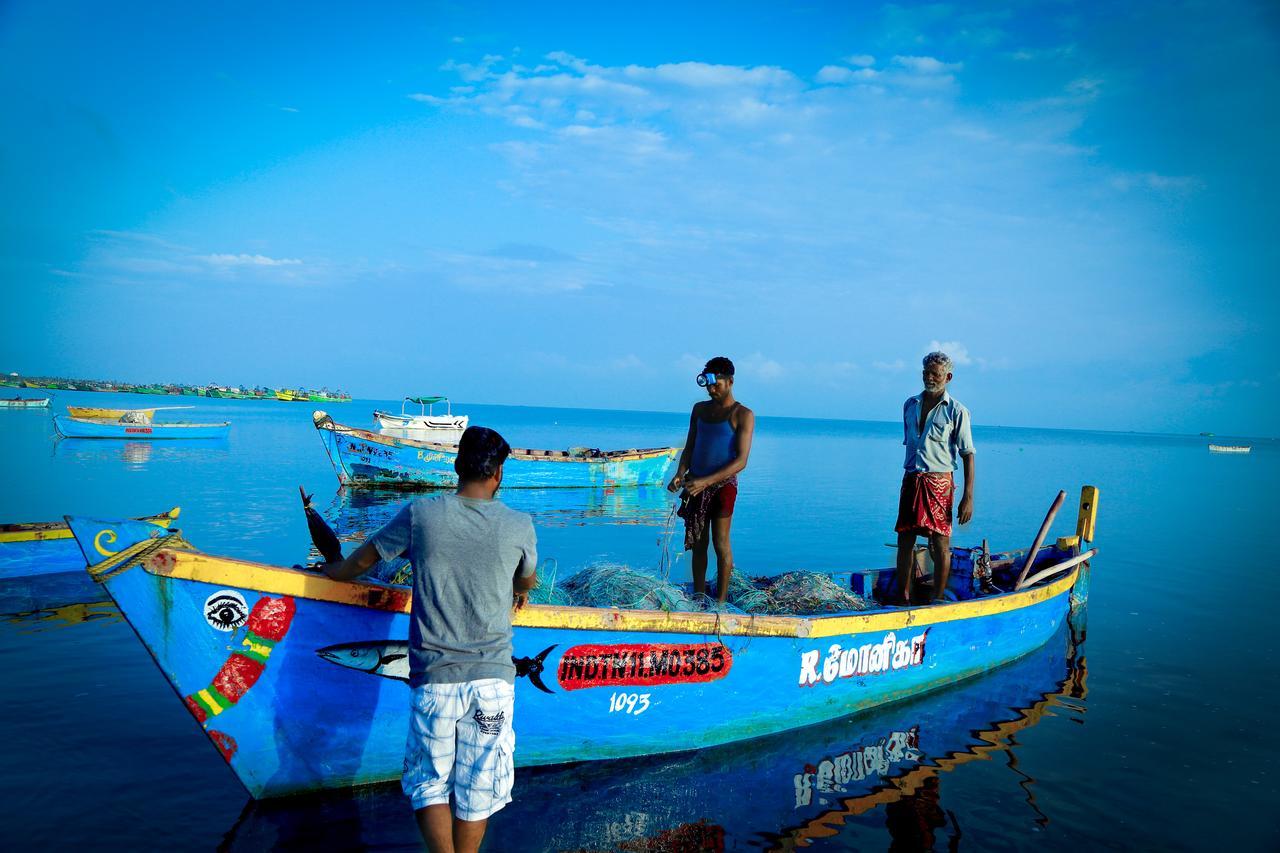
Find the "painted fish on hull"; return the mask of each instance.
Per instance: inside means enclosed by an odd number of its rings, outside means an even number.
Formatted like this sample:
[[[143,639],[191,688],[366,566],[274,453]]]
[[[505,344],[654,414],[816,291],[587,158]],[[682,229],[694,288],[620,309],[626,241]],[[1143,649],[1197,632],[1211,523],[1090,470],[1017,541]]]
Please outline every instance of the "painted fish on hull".
[[[319,649],[315,653],[329,662],[363,672],[408,683],[409,673],[408,644],[401,642],[372,642],[340,644]],[[545,667],[545,658],[556,647],[552,645],[533,657],[511,658],[519,677],[527,677],[534,686],[546,693],[553,692],[542,682],[541,675]]]

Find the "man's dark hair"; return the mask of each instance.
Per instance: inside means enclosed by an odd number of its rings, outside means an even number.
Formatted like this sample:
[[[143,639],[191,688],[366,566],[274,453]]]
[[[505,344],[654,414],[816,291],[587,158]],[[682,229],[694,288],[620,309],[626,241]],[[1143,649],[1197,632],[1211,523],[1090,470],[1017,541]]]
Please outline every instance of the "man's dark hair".
[[[735,370],[733,363],[728,357],[718,356],[710,359],[706,364],[703,371],[713,373],[720,375],[734,376]]]
[[[510,454],[512,449],[499,433],[486,427],[472,426],[466,429],[460,440],[454,467],[460,482],[484,481],[492,477]]]

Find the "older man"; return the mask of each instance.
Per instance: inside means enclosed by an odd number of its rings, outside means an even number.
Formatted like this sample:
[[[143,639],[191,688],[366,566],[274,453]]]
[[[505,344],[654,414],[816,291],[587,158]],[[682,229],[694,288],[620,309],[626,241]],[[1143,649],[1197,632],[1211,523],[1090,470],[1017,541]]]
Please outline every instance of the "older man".
[[[950,538],[954,487],[953,472],[963,459],[964,489],[958,510],[959,524],[967,524],[973,515],[974,451],[970,414],[966,408],[947,393],[947,386],[953,377],[951,359],[943,352],[932,352],[923,358],[923,392],[906,400],[903,406],[905,458],[897,524],[897,580],[902,604],[910,604],[915,544],[919,535],[926,536],[935,567],[933,601],[942,601],[947,587],[951,561]]]

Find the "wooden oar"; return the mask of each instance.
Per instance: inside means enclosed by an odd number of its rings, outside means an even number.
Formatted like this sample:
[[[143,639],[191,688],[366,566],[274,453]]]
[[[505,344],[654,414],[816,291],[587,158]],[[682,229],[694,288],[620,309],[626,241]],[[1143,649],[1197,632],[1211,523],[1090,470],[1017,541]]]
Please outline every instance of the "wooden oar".
[[[1037,553],[1051,525],[1053,520],[1065,499],[1066,491],[1060,491],[1048,512],[1029,551],[1014,589],[1021,588],[1030,568],[1033,564]]]

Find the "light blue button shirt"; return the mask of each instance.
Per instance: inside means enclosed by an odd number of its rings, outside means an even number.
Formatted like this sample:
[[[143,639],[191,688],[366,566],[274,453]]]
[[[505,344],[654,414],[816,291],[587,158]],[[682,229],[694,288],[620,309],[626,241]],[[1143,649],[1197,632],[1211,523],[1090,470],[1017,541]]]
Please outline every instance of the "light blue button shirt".
[[[905,455],[904,470],[931,473],[945,473],[955,471],[959,466],[961,457],[975,452],[971,429],[971,418],[968,410],[944,391],[942,398],[929,414],[922,430],[918,419],[924,393],[905,400],[903,413]]]

